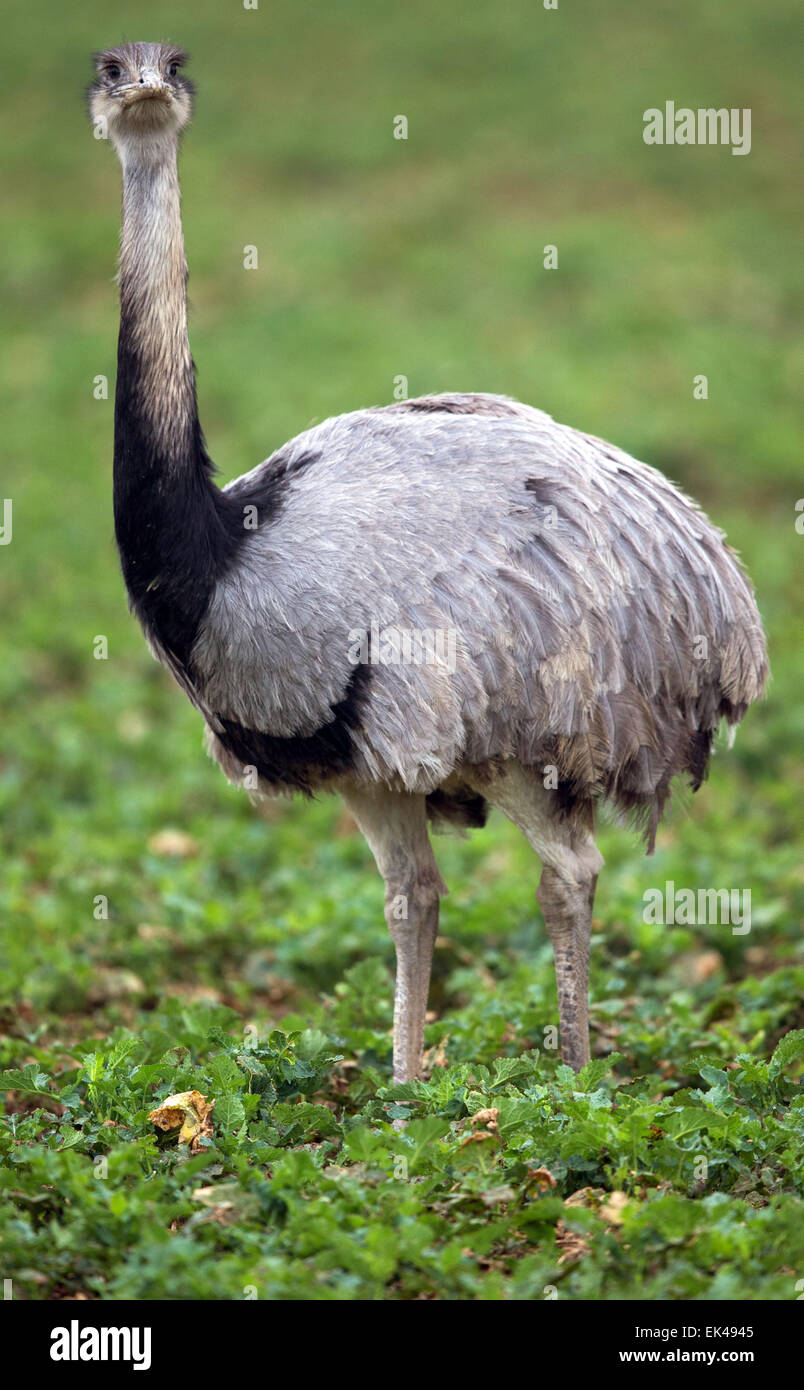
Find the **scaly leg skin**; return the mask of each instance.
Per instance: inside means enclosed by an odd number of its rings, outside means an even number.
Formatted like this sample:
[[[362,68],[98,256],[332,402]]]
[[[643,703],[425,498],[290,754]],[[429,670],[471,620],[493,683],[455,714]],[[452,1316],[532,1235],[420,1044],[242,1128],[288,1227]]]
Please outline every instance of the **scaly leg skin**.
[[[594,842],[594,806],[580,807],[572,819],[561,815],[557,810],[555,793],[545,788],[538,774],[513,760],[472,782],[475,789],[500,810],[520,829],[542,861],[543,869],[537,896],[554,949],[556,971],[562,1060],[577,1071],[589,1060],[588,1001],[589,942],[595,886],[603,860]]]
[[[403,880],[386,887],[386,919],[395,945],[397,966],[395,992],[393,1062],[395,1083],[416,1078],[421,1070],[425,1023],[433,950],[438,928],[439,897],[437,887]],[[395,920],[395,906],[406,903],[408,920]]]
[[[567,882],[552,868],[544,866],[537,896],[554,949],[559,1015],[560,1043],[562,1060],[578,1072],[590,1059],[588,1014],[589,947],[592,907],[597,876],[589,882],[573,884]]]
[[[394,1012],[393,1051],[394,1082],[402,1082],[416,1078],[421,1070],[425,1021],[433,950],[438,928],[439,896],[447,892],[434,858],[428,837],[424,795],[393,792],[381,787],[358,787],[353,784],[343,790],[344,799],[371,849],[385,884],[385,917],[396,951],[396,978]]]

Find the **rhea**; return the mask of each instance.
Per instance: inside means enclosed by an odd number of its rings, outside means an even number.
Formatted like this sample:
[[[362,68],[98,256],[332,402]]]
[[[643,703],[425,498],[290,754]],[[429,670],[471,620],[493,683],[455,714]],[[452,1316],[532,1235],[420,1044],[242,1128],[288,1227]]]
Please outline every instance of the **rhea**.
[[[98,54],[89,107],[96,131],[111,141],[122,164],[123,195],[114,456],[114,527],[130,603],[152,648],[205,719],[208,748],[231,780],[263,794],[338,792],[352,812],[385,881],[386,917],[397,955],[392,1067],[397,1081],[415,1078],[421,1066],[430,972],[443,884],[429,840],[428,826],[483,826],[489,806],[498,807],[523,833],[543,864],[537,897],[554,950],[561,1057],[576,1070],[589,1060],[588,978],[591,913],[601,857],[595,842],[595,812],[601,801],[641,817],[650,852],[673,777],[684,774],[699,787],[721,719],[734,726],[762,691],[767,675],[766,647],[752,590],[721,532],[664,476],[616,448],[513,399],[483,394],[432,395],[340,415],[302,433],[224,489],[217,488],[199,421],[187,328],[185,259],[177,166],[178,142],[192,115],[183,51],[165,43],[132,43]]]

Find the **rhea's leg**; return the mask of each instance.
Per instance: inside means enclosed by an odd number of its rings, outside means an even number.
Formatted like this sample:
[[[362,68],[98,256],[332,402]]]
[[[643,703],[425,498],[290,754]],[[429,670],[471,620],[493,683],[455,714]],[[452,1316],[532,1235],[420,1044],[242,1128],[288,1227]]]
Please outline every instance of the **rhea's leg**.
[[[588,990],[589,986],[589,942],[591,931],[591,917],[596,875],[590,881],[570,882],[548,865],[544,865],[537,895],[554,950],[559,1014],[560,1043],[562,1060],[578,1072],[589,1060]]]
[[[512,761],[504,764],[491,779],[476,782],[477,790],[519,827],[543,862],[543,869],[537,896],[554,949],[559,1013],[561,1059],[578,1071],[589,1059],[588,1004],[589,943],[593,902],[598,872],[604,862],[594,843],[592,805],[580,810],[573,820],[556,813],[555,794],[544,788],[539,774]]]
[[[351,783],[342,795],[370,847],[385,882],[385,916],[396,950],[396,974],[393,1046],[394,1081],[401,1082],[417,1077],[421,1066],[425,1021],[433,950],[438,928],[439,896],[447,891],[436,864],[428,838],[424,795],[397,793],[381,787],[358,787]]]

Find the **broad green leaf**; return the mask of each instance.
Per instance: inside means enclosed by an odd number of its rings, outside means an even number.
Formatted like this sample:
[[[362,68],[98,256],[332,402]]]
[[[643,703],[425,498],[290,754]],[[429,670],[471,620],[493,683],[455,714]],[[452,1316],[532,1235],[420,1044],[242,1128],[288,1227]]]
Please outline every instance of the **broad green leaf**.
[[[804,1029],[797,1029],[786,1034],[779,1042],[770,1060],[770,1067],[777,1072],[804,1054]]]
[[[713,1066],[705,1065],[700,1068],[700,1074],[704,1080],[708,1082],[711,1087],[728,1087],[728,1074],[723,1070]]]
[[[20,1069],[0,1072],[0,1091],[17,1090],[30,1094],[37,1094],[47,1096],[52,1099],[52,1093],[47,1089],[50,1078],[40,1069],[36,1063],[31,1063]]]
[[[243,1122],[245,1118],[245,1110],[242,1099],[234,1094],[225,1094],[216,1098],[213,1119],[214,1126],[226,1133],[230,1133],[237,1129]]]
[[[577,1089],[586,1092],[594,1091],[601,1079],[614,1069],[617,1064],[622,1060],[622,1053],[612,1053],[607,1058],[593,1059],[582,1068],[577,1077]]]
[[[247,1083],[247,1078],[229,1054],[221,1053],[214,1057],[209,1065],[208,1070],[212,1092],[216,1097],[220,1097],[228,1093],[242,1090]]]
[[[701,1130],[716,1129],[728,1124],[730,1118],[704,1108],[683,1107],[672,1112],[661,1119],[661,1124],[668,1134],[675,1138],[679,1138],[686,1134]]]

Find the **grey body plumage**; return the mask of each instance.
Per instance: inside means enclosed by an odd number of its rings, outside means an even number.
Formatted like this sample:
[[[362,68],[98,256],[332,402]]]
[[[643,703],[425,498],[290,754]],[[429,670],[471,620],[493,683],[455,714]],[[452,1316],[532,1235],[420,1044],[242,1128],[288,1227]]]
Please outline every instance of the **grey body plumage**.
[[[432,946],[443,885],[428,841],[426,821],[480,824],[486,802],[499,806],[525,833],[544,863],[539,898],[555,949],[563,1057],[577,1067],[589,1057],[586,1006],[589,923],[600,856],[594,843],[594,808],[602,798],[642,816],[650,848],[672,778],[681,773],[700,784],[720,719],[734,725],[762,691],[767,671],[764,635],[752,593],[734,553],[699,509],[657,472],[605,443],[507,398],[479,394],[429,397],[345,414],[307,431],[221,492],[214,488],[198,421],[185,318],[185,270],[175,166],[177,135],[189,119],[189,89],[176,74],[183,56],[159,45],[129,45],[100,56],[92,113],[107,118],[124,167],[124,224],[121,259],[122,309],[115,447],[116,530],[131,600],[154,650],[205,716],[210,750],[231,779],[265,792],[339,790],[351,808],[386,880],[387,920],[398,951],[393,1070],[399,1079],[415,1074],[420,1062]],[[149,107],[141,90],[144,72],[160,102]],[[424,634],[430,646],[406,645]]]
[[[325,422],[282,448],[289,465],[297,455],[314,457],[308,467],[290,474],[278,519],[253,534],[233,571],[218,584],[193,652],[206,706],[249,727],[281,735],[312,732],[326,722],[350,679],[353,632],[372,628],[455,633],[456,663],[377,662],[354,735],[354,776],[429,794],[464,767],[514,757],[540,773],[550,764],[575,798],[609,795],[627,806],[643,806],[654,825],[671,776],[688,771],[699,780],[697,737],[714,731],[722,715],[734,723],[759,693],[764,677],[764,642],[753,598],[735,557],[703,514],[659,474],[604,443],[557,424],[537,410],[498,397],[454,396],[356,412]],[[237,497],[242,479],[226,490]]]

